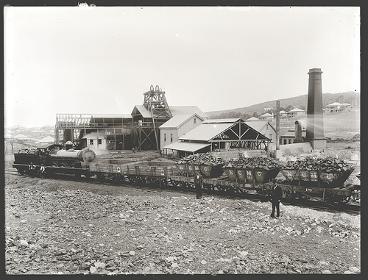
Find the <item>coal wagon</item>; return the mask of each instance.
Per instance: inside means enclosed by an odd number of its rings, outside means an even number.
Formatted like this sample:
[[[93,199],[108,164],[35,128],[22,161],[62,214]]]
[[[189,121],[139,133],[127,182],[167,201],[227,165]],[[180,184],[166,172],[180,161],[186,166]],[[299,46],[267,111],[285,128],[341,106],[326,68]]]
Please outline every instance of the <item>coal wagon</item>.
[[[284,178],[280,183],[284,193],[285,198],[290,199],[304,199],[319,198],[324,201],[337,202],[348,202],[356,190],[356,186],[346,185],[345,182],[354,170],[354,167],[341,160],[330,158],[307,158],[293,162],[289,162],[280,170]]]

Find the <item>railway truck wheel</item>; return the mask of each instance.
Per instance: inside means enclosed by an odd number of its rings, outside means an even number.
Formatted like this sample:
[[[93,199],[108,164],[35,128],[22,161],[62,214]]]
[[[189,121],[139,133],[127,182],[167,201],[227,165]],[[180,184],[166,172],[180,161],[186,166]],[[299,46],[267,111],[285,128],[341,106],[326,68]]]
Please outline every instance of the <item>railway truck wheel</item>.
[[[102,181],[103,181],[105,176],[103,175],[105,174],[97,174],[97,180]]]
[[[285,193],[285,201],[290,202],[291,202],[295,201],[296,197],[294,193],[290,192],[286,192],[288,193]]]
[[[350,196],[351,200],[351,201],[356,202],[360,202],[360,190],[354,190],[352,193],[351,198]]]
[[[208,188],[208,192],[209,194],[213,194],[214,192],[214,190],[215,186],[211,185],[209,185]]]
[[[351,198],[351,196],[345,196],[347,197],[343,197],[342,200],[342,201],[344,204],[350,202]]]
[[[119,174],[115,174],[117,175],[114,175],[112,180],[113,184],[119,184],[122,180],[121,175]]]
[[[24,175],[25,174],[25,170],[22,168],[17,168],[17,172],[21,175]]]

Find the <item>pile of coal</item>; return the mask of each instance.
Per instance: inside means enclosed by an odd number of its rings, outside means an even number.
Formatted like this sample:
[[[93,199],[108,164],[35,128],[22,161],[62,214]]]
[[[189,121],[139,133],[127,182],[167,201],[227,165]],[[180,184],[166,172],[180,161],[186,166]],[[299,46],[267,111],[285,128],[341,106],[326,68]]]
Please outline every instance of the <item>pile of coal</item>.
[[[351,165],[350,165],[343,160],[331,157],[322,158],[306,157],[305,159],[301,160],[292,161],[288,161],[286,165],[285,166],[286,169],[303,170],[312,171],[335,172],[339,173],[347,171],[351,169]]]
[[[190,155],[178,161],[178,164],[186,164],[205,165],[209,165],[214,166],[223,165],[224,163],[224,161],[219,157],[214,157],[212,154],[208,153],[203,153],[205,154],[200,154]]]
[[[281,163],[277,160],[272,158],[260,157],[252,157],[250,158],[245,158],[233,159],[228,162],[225,166],[225,168],[231,168],[233,167],[241,169],[254,169],[256,168],[266,170],[272,170],[277,169],[281,167]]]
[[[27,148],[29,149],[25,148],[27,149],[20,149],[18,152],[18,154],[37,154],[39,153],[39,149],[35,148]]]

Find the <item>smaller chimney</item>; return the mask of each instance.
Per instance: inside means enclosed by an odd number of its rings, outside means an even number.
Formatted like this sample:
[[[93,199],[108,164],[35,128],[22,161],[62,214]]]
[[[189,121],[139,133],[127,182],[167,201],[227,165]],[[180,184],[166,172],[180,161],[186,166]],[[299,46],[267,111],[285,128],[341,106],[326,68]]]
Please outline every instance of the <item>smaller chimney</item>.
[[[299,143],[303,142],[302,133],[302,126],[300,122],[299,121],[295,121],[295,138],[294,143]]]

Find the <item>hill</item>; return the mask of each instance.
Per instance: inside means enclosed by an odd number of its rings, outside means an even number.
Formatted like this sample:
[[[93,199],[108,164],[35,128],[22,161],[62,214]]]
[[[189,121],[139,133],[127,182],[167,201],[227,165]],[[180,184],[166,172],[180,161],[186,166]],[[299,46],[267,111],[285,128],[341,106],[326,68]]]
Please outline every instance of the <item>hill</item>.
[[[360,110],[357,108],[347,112],[332,113],[328,114],[324,114],[324,126],[325,136],[334,140],[337,139],[344,139],[346,140],[351,139],[355,136],[360,134]],[[293,119],[282,125],[287,126],[293,130],[295,119]],[[304,123],[306,123],[306,117],[302,117],[297,120],[304,120]],[[275,125],[275,120],[273,120],[271,124]]]
[[[54,136],[54,127],[52,126],[32,127],[28,127],[16,126],[15,127],[5,128],[4,131],[5,138],[11,138],[19,134],[21,134],[32,139],[40,139],[47,136]]]
[[[255,113],[261,114],[264,112],[264,108],[271,108],[275,109],[276,105],[276,99],[271,101],[260,103],[245,107],[218,111],[206,112],[209,118],[216,118],[239,117],[246,117],[251,116]],[[333,93],[323,93],[322,97],[323,101],[323,106],[335,102],[345,103],[349,103],[355,106],[360,106],[360,94],[355,92],[349,91],[351,92]],[[285,109],[293,107],[297,107],[302,109],[306,109],[307,105],[307,95],[301,95],[299,96],[293,97],[285,99],[280,99],[280,103],[281,109]]]

